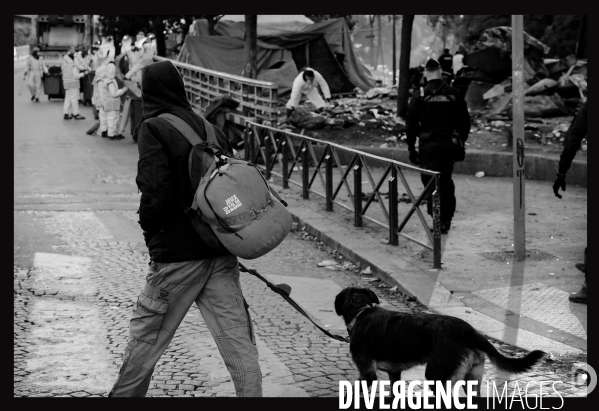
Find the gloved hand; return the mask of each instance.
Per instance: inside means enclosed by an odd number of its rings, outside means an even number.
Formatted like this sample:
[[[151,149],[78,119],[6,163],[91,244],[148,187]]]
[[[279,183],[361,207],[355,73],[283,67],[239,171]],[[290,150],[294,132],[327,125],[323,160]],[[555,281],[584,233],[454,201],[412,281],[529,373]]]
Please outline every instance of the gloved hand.
[[[409,160],[412,164],[417,165],[419,165],[419,153],[414,149],[413,149],[409,151]]]
[[[566,191],[565,176],[565,174],[563,174],[557,173],[556,178],[553,184],[553,189],[555,196],[561,199],[562,197],[563,196],[559,194],[559,188],[560,188],[564,191]]]
[[[294,108],[287,108],[286,111],[286,117],[289,118],[294,110]]]

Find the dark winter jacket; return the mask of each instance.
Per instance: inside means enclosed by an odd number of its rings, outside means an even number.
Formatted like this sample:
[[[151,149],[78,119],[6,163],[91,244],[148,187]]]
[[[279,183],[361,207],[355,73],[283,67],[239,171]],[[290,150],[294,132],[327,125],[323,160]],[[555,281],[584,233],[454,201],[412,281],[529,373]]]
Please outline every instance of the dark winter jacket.
[[[421,90],[417,89],[410,101],[406,118],[406,131],[408,148],[413,151],[417,137],[421,138],[418,145],[438,145],[441,149],[452,146],[451,138],[453,131],[457,131],[462,141],[466,142],[470,129],[470,118],[465,101],[454,87],[443,85],[442,80],[436,79],[427,82],[423,89],[425,95],[421,97]]]
[[[170,113],[183,119],[201,138],[206,139],[204,125],[201,119],[193,110],[186,97],[183,80],[172,62],[165,61],[155,63],[143,69],[142,96],[143,115],[142,120],[136,130],[139,155],[136,183],[142,194],[139,210],[139,222],[143,230],[151,259],[158,262],[174,262],[204,259],[226,254],[228,251],[217,251],[207,246],[194,229],[184,210],[192,204],[195,189],[192,188],[188,172],[188,159],[192,146],[178,131],[165,120],[156,117],[163,113]],[[230,144],[224,134],[218,128],[214,127],[219,144],[228,151],[232,151]]]
[[[563,150],[560,157],[558,172],[561,174],[566,174],[569,169],[577,151],[580,149],[582,140],[587,136],[587,102],[585,102],[573,120],[566,134],[563,144]]]

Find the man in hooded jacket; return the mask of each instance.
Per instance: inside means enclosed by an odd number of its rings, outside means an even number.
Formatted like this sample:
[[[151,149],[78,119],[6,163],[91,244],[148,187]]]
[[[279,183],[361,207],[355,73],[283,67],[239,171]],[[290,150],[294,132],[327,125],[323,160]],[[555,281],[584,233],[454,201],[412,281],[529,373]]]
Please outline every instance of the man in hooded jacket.
[[[193,303],[197,305],[217,345],[234,384],[237,396],[262,396],[262,379],[252,321],[240,286],[238,259],[223,247],[218,249],[210,248],[194,228],[187,214],[195,193],[188,172],[188,160],[192,146],[180,132],[159,115],[165,112],[177,116],[190,126],[202,139],[206,140],[205,127],[202,120],[193,110],[186,97],[183,80],[172,62],[162,61],[143,68],[142,99],[144,116],[136,129],[139,154],[137,184],[142,194],[139,209],[139,219],[151,260],[144,288],[139,296],[130,326],[130,334],[118,378],[109,396],[145,396],[156,363],[169,344],[182,320]],[[221,149],[232,152],[232,148],[222,131],[213,126]]]

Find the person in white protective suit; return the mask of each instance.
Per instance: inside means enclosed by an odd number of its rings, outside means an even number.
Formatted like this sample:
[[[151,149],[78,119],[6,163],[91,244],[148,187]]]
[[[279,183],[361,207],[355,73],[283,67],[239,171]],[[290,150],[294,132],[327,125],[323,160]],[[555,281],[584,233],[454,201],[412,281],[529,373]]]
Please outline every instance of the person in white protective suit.
[[[99,59],[100,65],[106,65],[111,62],[115,61],[116,54],[116,50],[114,44],[112,36],[107,36],[102,39],[102,43],[98,51],[99,55]]]
[[[65,91],[64,103],[63,107],[64,119],[68,120],[72,118],[79,120],[86,118],[79,114],[79,99],[80,79],[84,74],[79,71],[74,62],[74,50],[72,50],[63,57],[63,62],[61,66],[63,86]]]
[[[104,80],[107,66],[101,66],[96,70],[94,78],[92,82],[93,91],[92,98],[92,103],[95,108],[98,112],[99,121],[87,131],[87,135],[93,135],[99,129],[102,137],[108,137],[107,132],[108,128],[106,114],[103,107],[102,92],[102,81]]]
[[[24,75],[24,79],[27,79],[27,83],[31,93],[32,94],[31,101],[39,102],[39,97],[41,96],[42,86],[42,74],[44,73],[49,74],[48,70],[43,60],[43,57],[39,56],[40,49],[38,47],[34,47],[31,55],[27,58],[26,69]]]
[[[125,137],[117,133],[117,125],[119,118],[121,101],[120,96],[124,94],[129,88],[125,87],[118,89],[118,85],[115,79],[116,70],[116,66],[114,62],[110,62],[106,67],[106,72],[105,77],[102,81],[101,92],[101,96],[103,104],[103,108],[106,116],[107,128],[107,137],[113,140],[118,140]]]
[[[286,105],[287,118],[288,118],[299,104],[302,94],[306,96],[311,103],[315,106],[317,110],[324,108],[327,104],[318,91],[319,86],[326,101],[330,101],[331,96],[328,84],[324,79],[322,75],[317,71],[308,67],[297,75],[293,83],[290,98]]]
[[[155,54],[155,49],[154,45],[149,37],[147,37],[137,42],[137,47],[142,49],[143,52],[136,63],[134,65],[125,75],[125,79],[132,79],[141,85],[141,79],[142,69],[147,66],[154,62],[153,58]]]

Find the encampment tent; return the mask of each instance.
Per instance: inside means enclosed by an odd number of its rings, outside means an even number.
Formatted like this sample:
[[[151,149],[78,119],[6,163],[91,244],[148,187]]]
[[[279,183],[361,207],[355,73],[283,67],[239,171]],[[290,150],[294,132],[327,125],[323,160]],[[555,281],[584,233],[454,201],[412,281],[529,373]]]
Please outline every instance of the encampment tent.
[[[259,35],[257,43],[258,56],[257,60],[258,78],[278,83],[280,95],[290,91],[293,80],[299,71],[308,66],[320,72],[328,83],[332,93],[351,93],[356,86],[365,91],[374,86],[374,81],[369,71],[361,62],[354,51],[348,28],[344,18],[339,18],[309,25],[298,31],[269,35]],[[216,27],[217,36],[195,35],[187,36],[179,57],[180,61],[231,74],[241,75],[245,66],[243,37],[244,33],[244,22],[220,21]],[[201,26],[195,32],[205,32]],[[258,34],[260,31],[260,19],[258,19]]]

